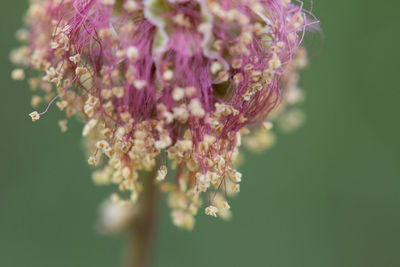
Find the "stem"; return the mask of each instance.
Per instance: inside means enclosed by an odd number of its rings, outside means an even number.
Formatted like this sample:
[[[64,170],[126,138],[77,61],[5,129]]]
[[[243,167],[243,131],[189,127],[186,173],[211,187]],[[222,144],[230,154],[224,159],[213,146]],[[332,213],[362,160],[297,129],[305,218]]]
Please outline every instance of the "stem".
[[[115,14],[119,14],[121,11],[123,7],[123,0],[116,0],[114,7],[114,12]]]
[[[141,194],[141,198],[138,200],[139,212],[136,217],[137,219],[132,222],[130,231],[131,237],[131,244],[128,251],[128,260],[127,267],[151,267],[151,257],[153,249],[153,241],[155,232],[157,208],[157,190],[154,180],[159,164],[157,164],[152,171],[142,174],[143,180],[143,190]]]

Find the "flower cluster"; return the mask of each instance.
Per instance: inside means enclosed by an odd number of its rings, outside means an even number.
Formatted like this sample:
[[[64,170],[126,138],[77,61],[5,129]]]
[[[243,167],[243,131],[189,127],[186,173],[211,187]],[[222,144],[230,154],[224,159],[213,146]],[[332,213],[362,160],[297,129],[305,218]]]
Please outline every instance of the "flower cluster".
[[[69,117],[76,115],[84,119],[83,135],[90,153],[89,164],[98,167],[92,177],[96,184],[116,184],[120,192],[113,195],[113,202],[123,206],[130,206],[137,201],[143,188],[140,172],[159,168],[153,182],[158,183],[161,191],[167,193],[174,224],[189,229],[193,228],[194,218],[203,200],[203,192],[207,202],[205,214],[229,219],[230,209],[226,196],[240,191],[241,173],[235,169],[234,162],[238,157],[242,136],[249,136],[244,142],[249,148],[258,149],[269,145],[272,138],[262,134],[271,130],[272,124],[266,117],[274,110],[275,114],[267,118],[279,118],[287,107],[301,101],[302,95],[297,86],[297,71],[306,64],[304,49],[300,47],[306,27],[313,23],[300,4],[284,0],[45,0],[32,0],[26,16],[27,28],[17,31],[17,37],[27,44],[12,52],[11,59],[15,63],[32,70],[29,82],[32,90],[37,92],[32,99],[32,106],[37,107],[44,102],[48,104],[44,112],[33,111],[30,115],[34,122],[44,115],[53,103]],[[25,75],[22,69],[13,70],[12,77],[17,80],[24,79]],[[298,123],[299,114],[287,119],[289,126]],[[63,119],[58,123],[62,131],[67,131],[67,120]]]

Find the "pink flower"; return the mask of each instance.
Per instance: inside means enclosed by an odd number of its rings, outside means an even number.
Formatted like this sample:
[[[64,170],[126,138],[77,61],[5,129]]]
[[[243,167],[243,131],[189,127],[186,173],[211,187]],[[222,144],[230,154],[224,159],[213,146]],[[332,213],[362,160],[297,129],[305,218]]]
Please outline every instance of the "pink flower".
[[[283,86],[290,85],[299,67],[293,63],[299,50],[306,27],[314,23],[300,5],[294,4],[287,0],[146,0],[142,1],[124,0],[43,0],[33,2],[26,17],[29,30],[20,32],[20,39],[27,41],[27,45],[15,51],[12,56],[14,62],[34,70],[38,75],[30,79],[31,87],[41,87],[41,96],[36,96],[35,103],[40,104],[42,97],[50,103],[43,113],[31,112],[32,120],[40,119],[54,101],[69,117],[76,114],[87,120],[83,133],[89,149],[93,154],[89,159],[89,164],[102,166],[94,175],[95,182],[101,184],[116,183],[121,191],[130,193],[130,199],[118,201],[135,203],[142,183],[137,171],[154,169],[160,161],[161,168],[156,179],[162,191],[170,193],[169,205],[174,211],[174,223],[183,227],[193,225],[192,218],[200,205],[201,192],[209,192],[207,214],[215,216],[230,207],[218,192],[233,193],[239,191],[240,174],[233,168],[241,143],[241,136],[264,122],[281,100]],[[174,178],[167,174],[167,159],[175,170]],[[263,124],[267,131],[271,128],[270,124]],[[66,130],[66,121],[61,124]]]

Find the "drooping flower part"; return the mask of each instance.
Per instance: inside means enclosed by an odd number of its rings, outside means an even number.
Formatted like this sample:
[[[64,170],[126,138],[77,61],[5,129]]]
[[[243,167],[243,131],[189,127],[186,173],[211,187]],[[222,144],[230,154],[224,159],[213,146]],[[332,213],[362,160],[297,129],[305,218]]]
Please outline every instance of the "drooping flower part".
[[[34,122],[43,116],[54,103],[69,117],[76,115],[87,121],[82,132],[90,153],[89,164],[98,168],[92,176],[96,184],[117,184],[121,193],[112,195],[113,202],[125,206],[134,205],[140,195],[142,182],[139,172],[159,168],[154,182],[159,184],[161,191],[169,194],[168,200],[174,224],[189,229],[193,227],[194,217],[202,202],[207,202],[205,211],[208,215],[230,218],[230,210],[226,196],[239,192],[242,175],[233,166],[238,156],[242,136],[251,136],[244,143],[250,148],[257,149],[267,147],[271,142],[271,136],[265,135],[273,125],[266,119],[288,117],[285,124],[294,127],[302,117],[299,113],[287,115],[286,108],[302,100],[301,90],[297,86],[297,71],[306,64],[304,49],[300,47],[306,28],[315,22],[299,1],[293,3],[289,0],[38,0],[32,0],[26,19],[27,28],[17,32],[18,38],[27,44],[12,52],[12,61],[32,70],[29,81],[32,91],[39,91],[32,99],[32,105],[36,107],[43,103],[48,105],[42,113],[35,111],[30,114]],[[12,73],[13,79],[22,80],[25,75],[21,68]],[[62,131],[67,131],[67,122],[64,118],[58,123]]]

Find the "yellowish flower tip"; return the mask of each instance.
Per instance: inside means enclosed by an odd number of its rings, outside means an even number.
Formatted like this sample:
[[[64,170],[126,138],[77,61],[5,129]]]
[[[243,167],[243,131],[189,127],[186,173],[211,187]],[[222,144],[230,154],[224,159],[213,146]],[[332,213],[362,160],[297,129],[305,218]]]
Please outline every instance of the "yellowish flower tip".
[[[107,234],[112,234],[121,232],[127,229],[127,227],[131,224],[135,214],[135,209],[130,206],[125,206],[121,205],[118,201],[114,203],[111,199],[106,199],[100,207],[100,214],[99,229],[102,233]]]
[[[162,165],[158,171],[158,174],[156,178],[156,181],[160,182],[165,180],[165,178],[167,174],[167,166],[163,165],[163,167]]]
[[[115,97],[120,99],[121,97],[122,99],[125,94],[125,91],[123,87],[114,87],[112,90],[112,92]]]
[[[272,69],[277,69],[281,67],[281,62],[279,57],[275,52],[272,56],[271,60],[268,63],[269,67]]]
[[[175,101],[180,101],[183,97],[184,99],[185,93],[184,89],[178,87],[173,90],[172,96]]]
[[[88,71],[88,69],[84,67],[77,67],[75,70],[76,75],[78,75],[78,76],[86,74]]]
[[[13,80],[18,80],[18,81],[26,79],[25,78],[25,73],[23,69],[16,69],[12,71],[11,76]]]
[[[180,227],[189,231],[193,230],[193,229],[195,222],[194,216],[189,212],[181,210],[173,210],[171,213],[172,220],[174,225]]]
[[[240,185],[238,184],[232,184],[232,185],[231,189],[233,193],[239,193],[240,191]]]
[[[140,56],[139,51],[137,48],[138,47],[133,46],[129,46],[126,50],[126,55],[130,60],[134,61],[138,60]]]
[[[40,96],[34,95],[31,100],[31,104],[33,108],[34,108],[38,107],[41,102],[42,102],[42,98]]]
[[[205,214],[210,216],[217,217],[218,210],[217,207],[211,205],[209,206],[205,209]]]
[[[40,119],[40,114],[36,111],[33,112],[28,115],[32,118],[32,122],[34,122]]]
[[[138,3],[137,3],[133,0],[127,0],[126,2],[125,0],[124,6],[123,6],[125,10],[129,12],[133,12],[139,9],[140,7]]]
[[[58,123],[59,126],[62,133],[66,132],[68,129],[67,124],[67,120],[60,120]]]
[[[194,99],[190,102],[189,107],[189,109],[192,115],[196,117],[201,118],[205,116],[205,111],[202,106],[200,101],[198,99]]]
[[[98,121],[99,120],[93,119],[92,119],[88,121],[85,125],[82,132],[82,136],[88,136],[93,128],[97,125]]]
[[[271,122],[267,121],[265,122],[263,122],[262,125],[262,129],[266,131],[268,131],[272,129],[273,128],[273,124]]]
[[[70,61],[71,61],[75,64],[79,63],[81,59],[81,56],[78,54],[75,55],[70,57],[69,56]]]
[[[114,0],[102,0],[102,2],[101,0],[102,4],[107,5],[114,5],[116,1]]]
[[[135,81],[134,82],[134,86],[135,86],[137,90],[142,90],[147,84],[148,83],[144,80],[137,80]]]
[[[229,210],[231,208],[228,202],[226,201],[225,200],[222,204],[224,209],[225,209]]]
[[[174,72],[171,70],[166,70],[163,74],[163,78],[165,81],[169,81],[172,80],[173,76],[174,76]]]
[[[57,107],[62,111],[67,107],[68,103],[67,101],[60,101],[56,103]]]
[[[99,161],[97,157],[95,156],[90,156],[88,160],[88,164],[94,166],[96,166],[97,165]]]
[[[222,70],[222,66],[221,63],[217,62],[219,61],[215,61],[211,64],[210,69],[211,73],[214,75],[215,75],[220,71]]]

